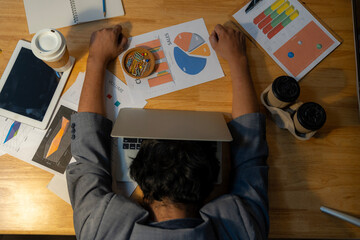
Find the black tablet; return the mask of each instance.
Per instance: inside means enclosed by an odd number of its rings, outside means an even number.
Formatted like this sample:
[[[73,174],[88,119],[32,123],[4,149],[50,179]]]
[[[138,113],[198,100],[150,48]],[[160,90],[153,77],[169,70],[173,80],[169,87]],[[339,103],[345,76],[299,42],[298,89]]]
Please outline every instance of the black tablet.
[[[20,40],[17,45],[1,78],[0,87],[0,115],[41,129],[45,129],[49,122],[72,68],[63,73],[59,73],[55,71],[34,55],[31,50],[30,43],[22,40]]]

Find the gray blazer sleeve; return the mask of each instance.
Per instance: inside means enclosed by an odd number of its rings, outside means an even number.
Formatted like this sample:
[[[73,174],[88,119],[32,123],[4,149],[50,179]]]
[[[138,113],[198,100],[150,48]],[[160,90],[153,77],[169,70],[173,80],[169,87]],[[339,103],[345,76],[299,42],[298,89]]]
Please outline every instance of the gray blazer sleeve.
[[[268,155],[268,146],[266,140],[265,117],[262,113],[252,113],[236,118],[228,124],[233,137],[233,142],[231,143],[232,167],[233,173],[232,177],[231,194],[234,194],[240,197],[247,205],[261,228],[268,234],[269,223],[268,208],[268,167],[266,162]]]
[[[67,178],[69,194],[74,213],[74,226],[77,237],[80,239],[82,229],[86,222],[93,225],[94,230],[96,230],[101,220],[102,213],[107,204],[103,202],[109,202],[114,195],[111,191],[110,158],[110,134],[112,127],[111,121],[99,115],[91,113],[79,113],[72,116],[71,121],[72,135],[71,150],[76,162],[69,165],[67,169]],[[91,216],[97,216],[99,219],[88,221]]]
[[[111,239],[129,239],[134,223],[146,218],[148,213],[137,204],[126,197],[113,193],[111,188],[112,181],[110,173],[110,152],[111,145],[110,138],[110,134],[112,127],[111,121],[99,115],[91,113],[79,113],[72,116],[72,121],[71,125],[72,137],[71,150],[76,162],[69,165],[67,169],[67,178],[69,194],[74,213],[74,226],[77,239],[104,239],[106,235]]]
[[[268,168],[266,161],[268,154],[268,150],[265,132],[265,116],[259,113],[251,113],[239,117],[231,121],[228,125],[233,137],[233,142],[231,143],[232,173],[230,193],[222,196],[204,206],[201,211],[203,217],[211,220],[219,238],[224,239],[266,239],[268,234],[269,225],[267,188],[268,180]]]

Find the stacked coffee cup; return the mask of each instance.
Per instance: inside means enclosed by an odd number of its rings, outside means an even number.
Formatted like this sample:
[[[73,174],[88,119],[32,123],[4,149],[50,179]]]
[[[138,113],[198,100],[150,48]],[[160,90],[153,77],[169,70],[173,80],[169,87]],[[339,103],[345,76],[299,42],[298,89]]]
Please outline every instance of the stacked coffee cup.
[[[270,89],[265,98],[267,104],[273,107],[280,108],[284,110],[291,108],[291,105],[295,103],[298,98],[300,94],[300,87],[298,83],[294,78],[287,76],[280,76],[274,80]],[[324,109],[318,104],[314,102],[307,102],[300,104],[296,105],[295,112],[292,117],[296,131],[301,134],[305,134],[310,132],[319,130],[324,124],[326,120],[326,113]]]

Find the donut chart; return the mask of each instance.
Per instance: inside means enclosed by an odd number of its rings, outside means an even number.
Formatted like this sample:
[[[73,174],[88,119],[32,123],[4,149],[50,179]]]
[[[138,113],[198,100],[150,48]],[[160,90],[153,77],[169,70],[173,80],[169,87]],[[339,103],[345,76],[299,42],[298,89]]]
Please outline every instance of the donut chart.
[[[180,69],[184,72],[190,75],[195,75],[201,72],[205,68],[208,56],[210,56],[210,49],[208,45],[203,38],[199,34],[187,32],[183,32],[178,34],[174,40],[176,46],[174,49],[174,57],[177,64]]]

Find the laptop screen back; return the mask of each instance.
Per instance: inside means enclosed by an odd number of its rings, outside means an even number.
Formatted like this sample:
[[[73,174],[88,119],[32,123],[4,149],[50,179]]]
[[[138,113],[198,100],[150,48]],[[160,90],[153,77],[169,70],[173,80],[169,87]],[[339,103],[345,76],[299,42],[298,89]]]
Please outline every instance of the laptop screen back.
[[[125,108],[120,110],[119,114],[112,131],[111,136],[116,137],[129,137],[149,139],[189,140],[200,141],[233,141],[222,113],[212,112],[183,111],[173,110],[138,109],[136,108]]]

